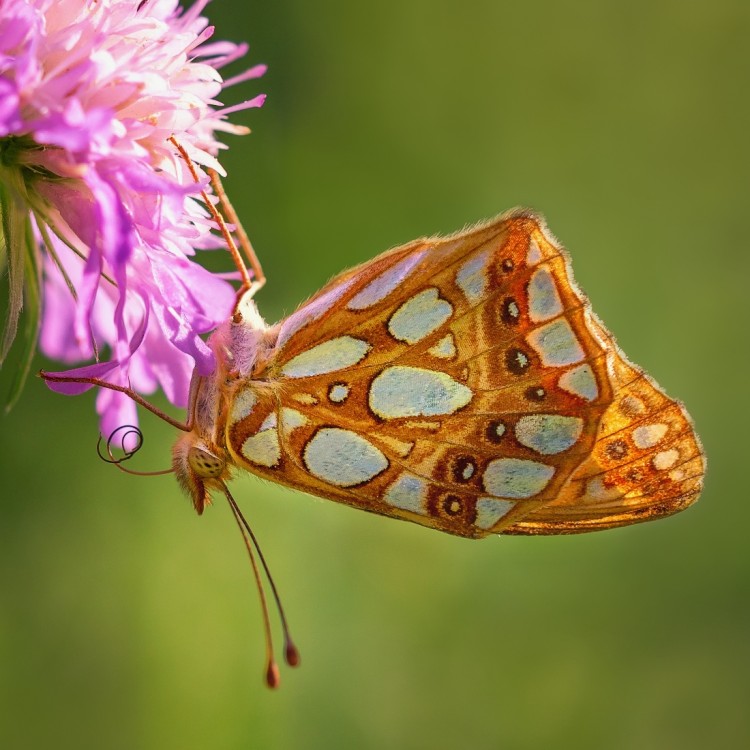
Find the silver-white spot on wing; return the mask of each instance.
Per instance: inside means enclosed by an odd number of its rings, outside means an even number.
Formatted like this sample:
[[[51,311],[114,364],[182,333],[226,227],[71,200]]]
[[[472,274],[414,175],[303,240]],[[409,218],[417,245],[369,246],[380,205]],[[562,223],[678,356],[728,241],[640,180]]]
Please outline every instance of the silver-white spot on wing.
[[[428,250],[422,250],[406,257],[378,276],[361,290],[348,302],[347,307],[351,310],[363,310],[380,302],[399,287],[412,272],[425,255]]]
[[[275,466],[279,463],[281,455],[278,433],[275,428],[271,428],[260,431],[256,434],[249,437],[245,440],[241,448],[242,455],[250,462],[260,466],[269,467]]]
[[[615,486],[606,486],[601,476],[596,476],[589,480],[587,484],[584,499],[595,502],[606,502],[619,499],[625,494]]]
[[[582,418],[555,414],[534,414],[521,417],[515,427],[515,434],[519,443],[543,455],[550,455],[560,453],[568,449],[574,445],[582,434],[583,422]]]
[[[452,334],[448,334],[440,339],[435,345],[428,349],[428,353],[435,357],[445,359],[451,359],[456,356],[457,351],[454,338]]]
[[[473,396],[472,390],[455,380],[446,373],[420,368],[401,366],[394,366],[383,369],[374,379],[370,386],[369,403],[371,410],[378,416],[384,419],[392,419],[404,417],[429,416],[452,414],[469,403]]]
[[[456,283],[463,293],[470,304],[474,305],[481,301],[485,295],[488,278],[487,273],[487,268],[490,257],[490,251],[486,250],[476,255],[470,259],[461,266],[456,274]]]
[[[640,449],[648,449],[653,447],[659,443],[664,437],[668,430],[668,425],[661,423],[645,425],[640,426],[633,430],[632,435],[634,444]]]
[[[335,403],[343,403],[349,395],[350,389],[348,385],[341,383],[335,383],[329,389],[328,396],[331,401]]]
[[[298,410],[287,407],[282,407],[281,414],[282,427],[285,432],[292,432],[293,430],[303,426],[308,423],[308,418]]]
[[[426,480],[405,471],[389,486],[384,495],[384,500],[392,506],[423,515],[427,513],[426,504],[428,484]]]
[[[584,359],[584,352],[570,325],[566,319],[561,318],[535,329],[527,335],[527,341],[537,352],[545,366],[559,367],[569,365]]]
[[[559,378],[558,385],[565,390],[588,401],[593,401],[598,397],[599,393],[598,388],[593,370],[588,364],[583,364],[566,372]]]
[[[546,487],[554,474],[554,467],[534,461],[511,458],[504,458],[491,461],[484,472],[483,479],[484,488],[489,494],[497,497],[515,499],[526,499],[538,494]]]
[[[536,270],[529,281],[527,288],[529,317],[534,323],[548,320],[562,313],[563,307],[552,275],[548,269],[543,267]]]
[[[249,388],[245,388],[236,393],[232,406],[230,420],[232,424],[241,420],[249,416],[252,412],[256,405],[258,400],[254,391]]]
[[[433,286],[416,294],[405,302],[393,313],[388,322],[388,330],[393,337],[410,344],[415,344],[436,330],[452,316],[453,308],[451,304],[439,296],[439,290]]]
[[[529,243],[526,261],[529,266],[534,265],[540,262],[542,258],[542,254],[540,249],[536,240],[532,238]]]
[[[671,468],[676,464],[680,457],[679,450],[673,448],[667,450],[661,451],[653,457],[652,462],[653,467],[658,471],[663,471]]]
[[[309,349],[292,358],[281,370],[282,375],[291,378],[300,378],[314,376],[340,370],[355,365],[365,357],[371,347],[367,341],[350,336],[341,336],[324,342]]]
[[[481,497],[477,500],[476,507],[476,516],[475,525],[479,528],[486,530],[495,525],[514,505],[512,501],[489,497]]]
[[[304,448],[303,459],[306,469],[313,475],[330,484],[341,487],[349,487],[361,484],[370,480],[387,469],[389,464],[388,460],[378,448],[355,432],[339,428],[325,427],[318,430]]]

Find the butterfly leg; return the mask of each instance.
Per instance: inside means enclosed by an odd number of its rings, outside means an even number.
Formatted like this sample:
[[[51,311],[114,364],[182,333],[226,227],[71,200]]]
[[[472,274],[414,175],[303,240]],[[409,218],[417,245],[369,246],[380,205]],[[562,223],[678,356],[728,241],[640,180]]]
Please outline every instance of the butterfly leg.
[[[219,204],[226,219],[233,225],[239,244],[249,263],[253,273],[253,279],[246,292],[250,298],[265,285],[266,279],[259,260],[237,214],[227,196],[218,174],[212,169],[208,169],[208,173],[215,193],[219,200]]]
[[[238,293],[238,299],[247,291],[253,289],[253,282],[224,218],[211,201],[205,190],[201,189],[200,193],[206,206],[217,225],[226,243],[229,252],[240,274],[241,280],[241,287]],[[192,160],[183,146],[172,136],[169,140],[176,148],[185,162],[195,182],[200,185],[200,178]]]
[[[122,393],[144,408],[171,425],[183,431],[188,432],[192,431],[192,417],[188,424],[175,419],[142,397],[130,387],[122,386],[94,377],[77,377],[60,375],[43,371],[39,371],[39,375],[47,383],[58,383],[79,384],[105,388]]]

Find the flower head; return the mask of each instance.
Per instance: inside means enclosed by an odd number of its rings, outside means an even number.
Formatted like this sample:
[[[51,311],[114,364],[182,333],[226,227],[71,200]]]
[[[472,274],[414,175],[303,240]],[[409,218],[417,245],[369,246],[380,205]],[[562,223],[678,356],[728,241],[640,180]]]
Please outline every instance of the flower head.
[[[21,310],[25,303],[45,355],[69,364],[97,358],[107,349],[107,359],[71,372],[83,376],[103,378],[148,394],[160,386],[174,405],[185,406],[193,368],[206,375],[214,367],[213,354],[201,337],[228,316],[235,293],[226,278],[211,273],[194,261],[195,250],[216,247],[206,209],[197,200],[198,187],[169,139],[174,136],[195,163],[222,171],[216,157],[223,145],[215,138],[218,132],[241,134],[248,130],[226,122],[230,111],[262,105],[262,95],[231,108],[222,108],[216,99],[224,86],[263,75],[265,68],[259,65],[224,83],[218,69],[245,54],[247,47],[226,42],[207,43],[214,30],[200,14],[209,0],[199,0],[186,12],[171,0],[0,0],[0,251],[4,250],[10,287],[8,311],[0,356],[5,357],[15,335]],[[120,393],[101,391],[97,403],[105,435],[124,422],[136,423],[134,406]],[[42,306],[38,326],[33,314]]]

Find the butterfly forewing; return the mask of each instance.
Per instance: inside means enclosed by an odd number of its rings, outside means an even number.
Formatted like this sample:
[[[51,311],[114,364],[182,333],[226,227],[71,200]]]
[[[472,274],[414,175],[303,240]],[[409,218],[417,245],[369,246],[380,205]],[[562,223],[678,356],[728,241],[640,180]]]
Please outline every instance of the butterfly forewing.
[[[396,249],[334,279],[328,286],[275,328],[276,346],[257,362],[250,379],[238,385],[227,427],[227,441],[235,462],[277,482],[381,514],[402,518],[458,535],[475,537],[501,531],[556,501],[594,449],[603,415],[612,402],[613,390],[608,354],[612,345],[572,281],[568,263],[538,218],[520,211],[473,230],[444,239],[421,240]]]

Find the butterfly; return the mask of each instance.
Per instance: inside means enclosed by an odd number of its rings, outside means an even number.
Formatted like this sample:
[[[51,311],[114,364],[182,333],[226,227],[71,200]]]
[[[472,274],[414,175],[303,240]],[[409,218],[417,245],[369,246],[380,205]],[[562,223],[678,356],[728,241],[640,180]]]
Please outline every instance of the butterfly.
[[[239,524],[241,516],[225,485],[236,468],[277,483],[364,510],[470,539],[493,534],[566,534],[605,529],[667,516],[687,507],[700,495],[705,466],[700,443],[684,406],[667,396],[648,375],[627,360],[574,281],[568,256],[537,213],[516,210],[453,235],[420,239],[393,249],[336,277],[288,317],[272,326],[264,322],[252,297],[265,279],[248,242],[243,242],[256,274],[253,282],[247,274],[233,314],[209,339],[218,364],[212,375],[193,377],[188,420],[173,449],[173,471],[200,515],[216,490],[226,493]],[[233,210],[220,192],[229,221],[237,224]]]
[[[195,379],[192,401],[193,429],[176,443],[174,470],[200,514],[210,501],[210,492],[237,467],[284,485],[368,511],[405,520],[464,537],[478,538],[493,533],[568,533],[617,526],[667,515],[688,506],[699,494],[703,472],[702,453],[687,413],[638,368],[628,362],[574,283],[567,258],[538,215],[518,210],[453,237],[417,240],[340,275],[282,322],[267,327],[250,298],[241,298],[233,317],[211,342],[220,365],[212,377]]]

